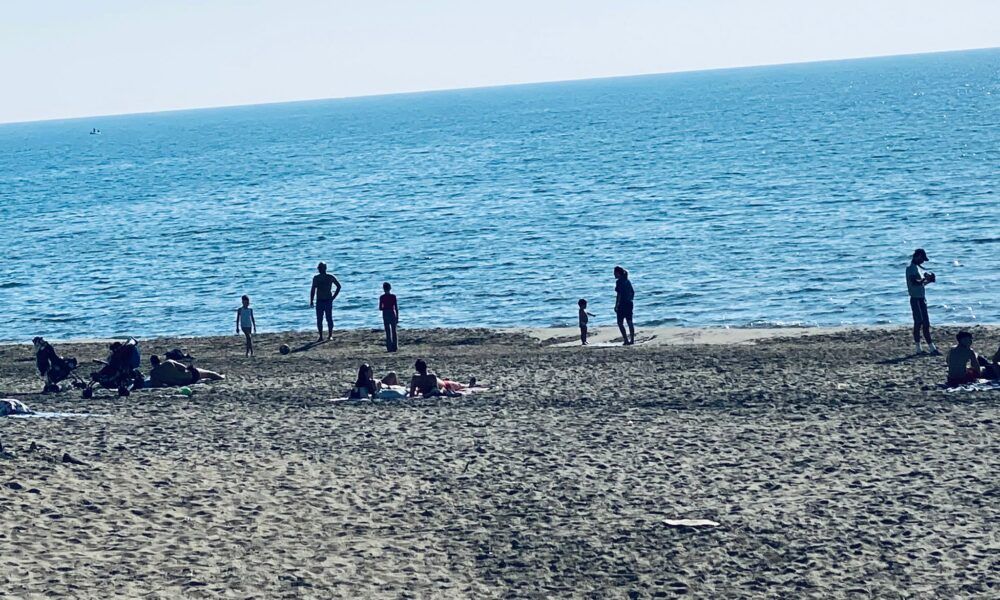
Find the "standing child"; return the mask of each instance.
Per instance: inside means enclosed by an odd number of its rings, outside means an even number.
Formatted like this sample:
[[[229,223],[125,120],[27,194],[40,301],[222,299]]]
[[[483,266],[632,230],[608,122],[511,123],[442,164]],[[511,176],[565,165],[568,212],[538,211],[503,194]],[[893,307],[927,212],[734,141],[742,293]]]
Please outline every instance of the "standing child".
[[[242,307],[238,308],[236,321],[237,331],[238,335],[241,329],[246,339],[246,357],[253,356],[254,352],[251,334],[256,334],[256,326],[253,311],[250,307],[250,298],[246,295],[242,295]]]
[[[581,299],[578,301],[579,309],[579,323],[582,345],[588,345],[587,336],[588,338],[588,329],[589,317],[595,316],[586,310],[587,306],[587,299]]]
[[[379,309],[382,314],[386,338],[386,347],[388,352],[394,352],[398,349],[397,328],[399,318],[398,305],[396,296],[390,292],[391,286],[388,282],[384,282],[383,285],[384,294],[379,298]]]

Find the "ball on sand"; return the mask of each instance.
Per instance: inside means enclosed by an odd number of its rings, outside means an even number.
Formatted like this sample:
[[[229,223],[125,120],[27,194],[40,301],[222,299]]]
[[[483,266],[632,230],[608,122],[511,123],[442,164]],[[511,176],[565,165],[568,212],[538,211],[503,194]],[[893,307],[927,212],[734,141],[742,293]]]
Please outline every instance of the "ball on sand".
[[[281,344],[279,348],[279,352],[283,355],[285,355],[289,354],[291,350],[289,346],[286,344]]]

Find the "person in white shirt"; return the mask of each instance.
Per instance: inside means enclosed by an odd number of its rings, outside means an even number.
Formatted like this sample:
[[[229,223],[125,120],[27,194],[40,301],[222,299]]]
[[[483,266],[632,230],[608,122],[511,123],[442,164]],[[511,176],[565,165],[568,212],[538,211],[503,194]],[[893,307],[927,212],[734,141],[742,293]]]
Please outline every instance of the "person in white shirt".
[[[256,333],[256,326],[253,311],[250,307],[250,298],[246,295],[242,295],[242,306],[237,309],[236,326],[238,335],[242,329],[246,342],[246,356],[249,357],[254,355],[252,335]]]
[[[913,254],[910,265],[906,269],[906,280],[913,320],[913,334],[916,354],[922,353],[920,336],[922,332],[931,354],[941,354],[931,339],[929,318],[926,301],[925,286],[937,280],[933,273],[923,271],[921,265],[929,259],[924,249],[918,248]]]

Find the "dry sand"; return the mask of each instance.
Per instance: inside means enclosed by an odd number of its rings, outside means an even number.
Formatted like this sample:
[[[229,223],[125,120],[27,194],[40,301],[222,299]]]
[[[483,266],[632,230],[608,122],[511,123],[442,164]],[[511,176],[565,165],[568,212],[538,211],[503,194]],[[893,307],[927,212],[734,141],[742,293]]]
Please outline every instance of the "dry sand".
[[[634,347],[560,347],[561,334],[475,330],[400,331],[401,352],[385,354],[377,331],[338,332],[333,342],[282,357],[275,352],[279,343],[303,344],[307,334],[260,335],[258,358],[243,359],[240,337],[146,341],[143,356],[182,346],[199,358],[196,364],[228,374],[225,382],[199,385],[190,400],[170,390],[142,391],[122,400],[105,391],[88,404],[75,391],[40,397],[28,346],[0,346],[0,396],[15,396],[37,410],[97,413],[90,418],[0,420],[4,454],[0,461],[0,551],[4,558],[0,597],[218,597],[441,597],[655,597],[686,593],[694,597],[937,598],[996,597],[1000,594],[999,392],[944,394],[937,386],[944,373],[943,357],[908,357],[910,334],[901,330],[827,331],[781,330],[796,337],[758,336],[717,341],[719,330],[678,336],[689,344],[652,342]],[[345,392],[361,360],[408,375],[414,358],[424,356],[439,373],[457,378],[475,375],[492,391],[459,399],[330,403]],[[59,351],[85,359],[99,356],[99,346],[62,344]],[[978,347],[996,349],[1000,330],[977,328]],[[670,526],[671,519],[708,519],[720,525],[701,528]]]

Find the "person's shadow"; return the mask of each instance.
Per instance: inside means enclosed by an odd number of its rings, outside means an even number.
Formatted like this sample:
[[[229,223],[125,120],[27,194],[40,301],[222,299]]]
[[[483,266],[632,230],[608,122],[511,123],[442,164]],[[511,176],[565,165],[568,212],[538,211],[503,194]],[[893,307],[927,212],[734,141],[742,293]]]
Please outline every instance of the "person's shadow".
[[[917,354],[910,354],[905,356],[889,359],[885,359],[877,362],[876,364],[885,365],[892,365],[904,363],[920,357],[932,356],[931,354],[923,353]]]
[[[304,344],[298,347],[291,349],[289,353],[305,352],[330,341],[331,340],[325,339],[323,340],[315,340]]]

